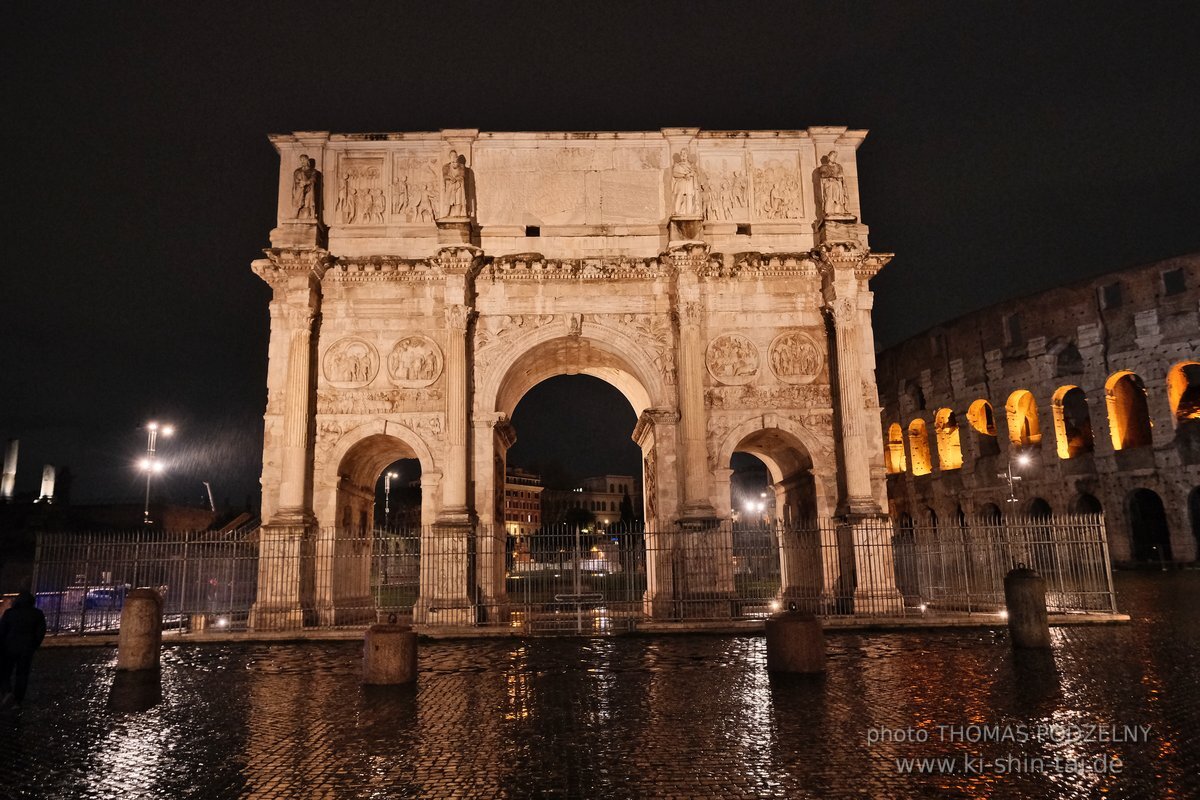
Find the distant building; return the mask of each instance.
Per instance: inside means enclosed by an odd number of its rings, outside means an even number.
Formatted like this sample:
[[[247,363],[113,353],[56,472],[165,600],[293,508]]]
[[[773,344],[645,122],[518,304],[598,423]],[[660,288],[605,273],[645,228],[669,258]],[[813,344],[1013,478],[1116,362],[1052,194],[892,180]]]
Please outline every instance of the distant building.
[[[1193,562],[1200,550],[1200,257],[1191,255],[1119,271],[995,305],[935,327],[878,354],[878,370],[889,499],[896,517],[953,526],[980,517],[1075,512],[1104,513],[1114,562]],[[1019,478],[1011,490],[1006,474]]]
[[[542,521],[541,497],[544,489],[540,475],[518,468],[510,467],[506,469],[503,511],[505,526],[510,536],[520,539],[528,536],[541,527]]]
[[[631,475],[601,475],[583,479],[579,486],[570,490],[549,490],[543,494],[545,518],[548,524],[560,524],[568,521],[568,512],[572,509],[581,509],[593,513],[598,523],[606,525],[618,524],[621,520],[621,504],[624,497],[628,495],[632,504],[634,520],[642,520],[642,495],[640,487]]]

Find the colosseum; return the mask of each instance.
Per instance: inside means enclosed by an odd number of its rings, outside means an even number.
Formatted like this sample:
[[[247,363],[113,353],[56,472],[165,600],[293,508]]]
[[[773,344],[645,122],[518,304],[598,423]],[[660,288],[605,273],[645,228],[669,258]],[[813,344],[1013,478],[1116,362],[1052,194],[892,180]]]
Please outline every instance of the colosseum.
[[[995,305],[930,329],[880,353],[878,370],[889,499],[894,516],[920,523],[967,525],[973,519],[1069,512],[1105,514],[1112,557],[1117,564],[1193,562],[1200,558],[1200,253],[1119,271]]]

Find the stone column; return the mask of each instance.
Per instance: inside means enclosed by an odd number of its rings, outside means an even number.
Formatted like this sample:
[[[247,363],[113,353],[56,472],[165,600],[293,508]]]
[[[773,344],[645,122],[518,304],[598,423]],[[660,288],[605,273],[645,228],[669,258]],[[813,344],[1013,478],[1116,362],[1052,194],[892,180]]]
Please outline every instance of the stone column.
[[[717,515],[712,503],[712,475],[708,468],[707,437],[707,414],[704,395],[704,345],[701,334],[701,327],[706,311],[700,298],[697,271],[707,261],[707,249],[702,245],[691,245],[672,250],[672,258],[678,268],[678,317],[679,325],[678,382],[682,452],[682,469],[683,499],[680,517],[680,523],[715,522]]]
[[[443,481],[443,502],[441,522],[469,523],[468,512],[468,383],[467,338],[471,309],[466,305],[450,304],[445,307],[445,314],[448,343],[446,358],[447,389],[446,394],[447,445],[446,466]]]
[[[260,530],[257,599],[251,610],[249,625],[256,629],[285,629],[303,626],[302,597],[303,542],[311,535],[315,521],[312,513],[310,476],[312,449],[311,422],[314,410],[313,373],[313,326],[320,307],[320,280],[330,261],[324,250],[273,250],[268,251],[269,258],[254,263],[254,271],[272,286],[272,360],[282,356],[282,363],[269,365],[269,393],[276,393],[282,405],[282,429],[274,435],[268,431],[264,445],[264,462],[280,463],[277,503],[272,507],[264,502],[264,523]],[[264,486],[264,501],[269,487]]]
[[[853,295],[827,299],[827,308],[833,321],[837,364],[838,400],[838,411],[842,434],[842,467],[844,471],[845,495],[840,504],[840,511],[854,515],[878,514],[880,510],[874,499],[871,487],[870,463],[862,405],[862,373],[857,343],[857,306]]]

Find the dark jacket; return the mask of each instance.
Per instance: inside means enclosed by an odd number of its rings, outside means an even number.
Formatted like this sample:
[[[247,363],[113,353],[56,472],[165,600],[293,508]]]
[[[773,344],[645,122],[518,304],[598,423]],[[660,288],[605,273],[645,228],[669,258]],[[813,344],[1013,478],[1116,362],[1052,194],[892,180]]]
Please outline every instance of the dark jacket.
[[[43,612],[35,606],[33,596],[28,592],[23,592],[18,595],[13,604],[0,618],[0,641],[6,653],[13,654],[31,653],[39,647],[45,635],[46,624]]]

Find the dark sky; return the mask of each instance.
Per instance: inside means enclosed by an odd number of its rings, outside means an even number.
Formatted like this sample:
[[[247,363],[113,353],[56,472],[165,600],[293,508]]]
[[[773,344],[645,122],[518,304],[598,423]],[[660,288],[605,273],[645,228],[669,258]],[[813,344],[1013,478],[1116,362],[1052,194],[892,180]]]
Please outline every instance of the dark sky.
[[[874,247],[898,256],[875,281],[878,336],[884,345],[975,307],[1063,282],[1200,248],[1200,108],[1197,4],[817,3],[781,3],[114,3],[11,2],[0,5],[0,126],[8,165],[2,185],[4,258],[0,271],[0,438],[21,437],[20,491],[35,491],[42,462],[71,465],[77,497],[137,497],[140,477],[129,467],[145,441],[138,427],[153,414],[178,422],[171,492],[191,498],[211,479],[218,495],[239,502],[256,487],[264,397],[268,289],[249,270],[273,224],[278,161],[265,134],[293,130],[384,131],[472,127],[494,130],[546,129],[785,128],[841,124],[872,130],[859,155],[862,203]],[[530,413],[564,420],[567,388]]]

